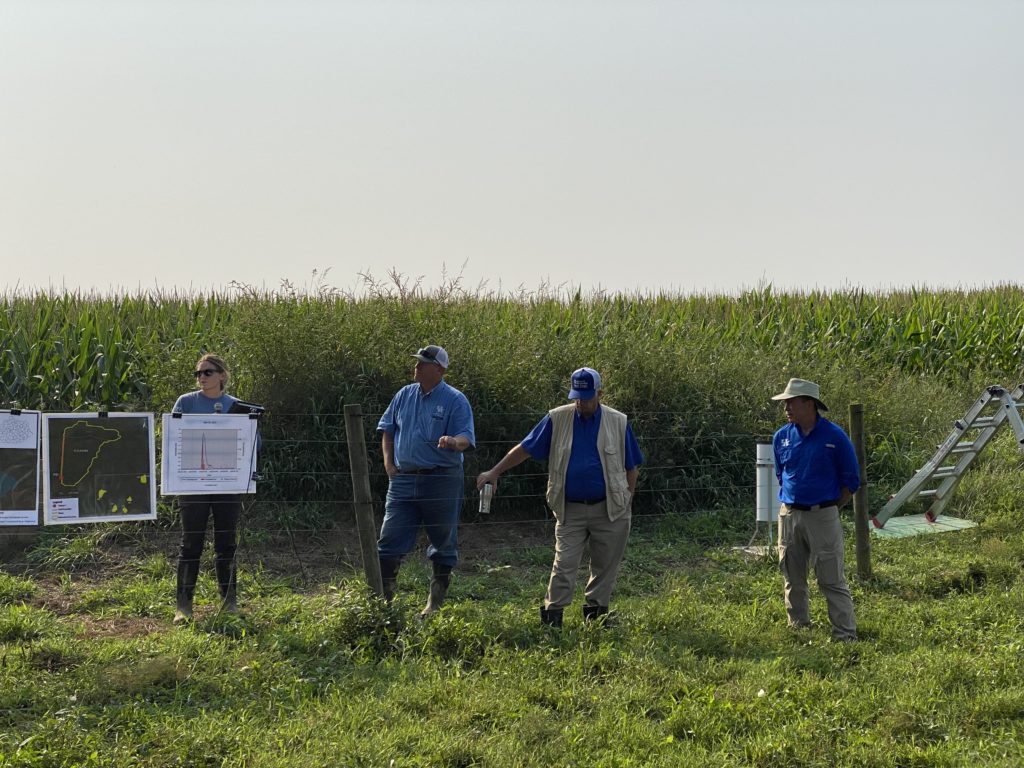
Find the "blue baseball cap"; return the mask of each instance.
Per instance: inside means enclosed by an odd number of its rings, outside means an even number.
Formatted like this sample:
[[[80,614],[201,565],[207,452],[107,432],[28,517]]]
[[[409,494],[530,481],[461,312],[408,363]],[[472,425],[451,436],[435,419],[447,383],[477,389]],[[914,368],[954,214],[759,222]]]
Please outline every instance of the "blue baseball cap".
[[[571,388],[567,398],[571,399],[588,400],[594,397],[601,388],[601,378],[599,373],[591,368],[585,367],[574,371],[571,377]]]

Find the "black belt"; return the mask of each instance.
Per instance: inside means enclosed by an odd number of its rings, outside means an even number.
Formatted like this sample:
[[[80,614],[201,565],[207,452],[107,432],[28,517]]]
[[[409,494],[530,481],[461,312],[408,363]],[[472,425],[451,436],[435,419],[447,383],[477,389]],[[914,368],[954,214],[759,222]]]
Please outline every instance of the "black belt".
[[[444,471],[450,468],[446,467],[430,467],[428,468],[404,469],[400,469],[398,473],[405,475],[428,475]]]
[[[816,511],[827,508],[837,506],[837,499],[828,501],[813,505],[808,505],[793,503],[786,503],[786,506],[790,509],[801,511]]]
[[[599,499],[588,500],[566,499],[566,503],[580,504],[581,505],[590,506],[602,503],[606,500],[606,497],[603,497]]]

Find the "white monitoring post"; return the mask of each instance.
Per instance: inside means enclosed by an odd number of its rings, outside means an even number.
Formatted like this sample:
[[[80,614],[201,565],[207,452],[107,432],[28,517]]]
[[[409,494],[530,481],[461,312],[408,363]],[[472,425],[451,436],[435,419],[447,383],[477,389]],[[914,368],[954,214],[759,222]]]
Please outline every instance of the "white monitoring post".
[[[756,447],[756,521],[755,538],[762,524],[766,522],[768,530],[769,546],[774,544],[774,528],[778,519],[779,499],[780,486],[775,470],[773,448],[771,444],[759,442]]]

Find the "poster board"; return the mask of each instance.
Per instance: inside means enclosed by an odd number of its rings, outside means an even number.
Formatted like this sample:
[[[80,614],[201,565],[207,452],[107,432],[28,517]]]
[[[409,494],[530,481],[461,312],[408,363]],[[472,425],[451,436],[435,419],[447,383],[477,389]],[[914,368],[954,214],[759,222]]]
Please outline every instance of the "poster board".
[[[58,524],[152,520],[157,517],[155,473],[154,415],[150,413],[60,413],[42,415],[43,499],[44,525]]]
[[[162,424],[161,493],[166,495],[225,494],[251,494],[257,492],[254,478],[257,431],[257,420],[246,414],[164,414]]]
[[[0,410],[0,526],[36,526],[39,522],[40,473],[39,466],[40,412],[30,410],[5,410]]]

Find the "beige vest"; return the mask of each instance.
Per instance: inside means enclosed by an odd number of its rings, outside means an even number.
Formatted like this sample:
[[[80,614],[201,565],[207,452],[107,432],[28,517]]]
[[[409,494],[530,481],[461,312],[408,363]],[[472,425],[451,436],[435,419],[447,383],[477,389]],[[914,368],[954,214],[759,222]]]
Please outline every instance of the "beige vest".
[[[625,466],[625,440],[627,417],[620,411],[601,405],[601,422],[598,433],[597,443],[605,481],[607,509],[609,520],[615,520],[630,512],[631,495],[629,491]],[[548,462],[549,476],[546,499],[557,520],[563,522],[565,505],[565,479],[573,440],[573,420],[576,408],[573,403],[548,411],[552,421],[552,439]]]

